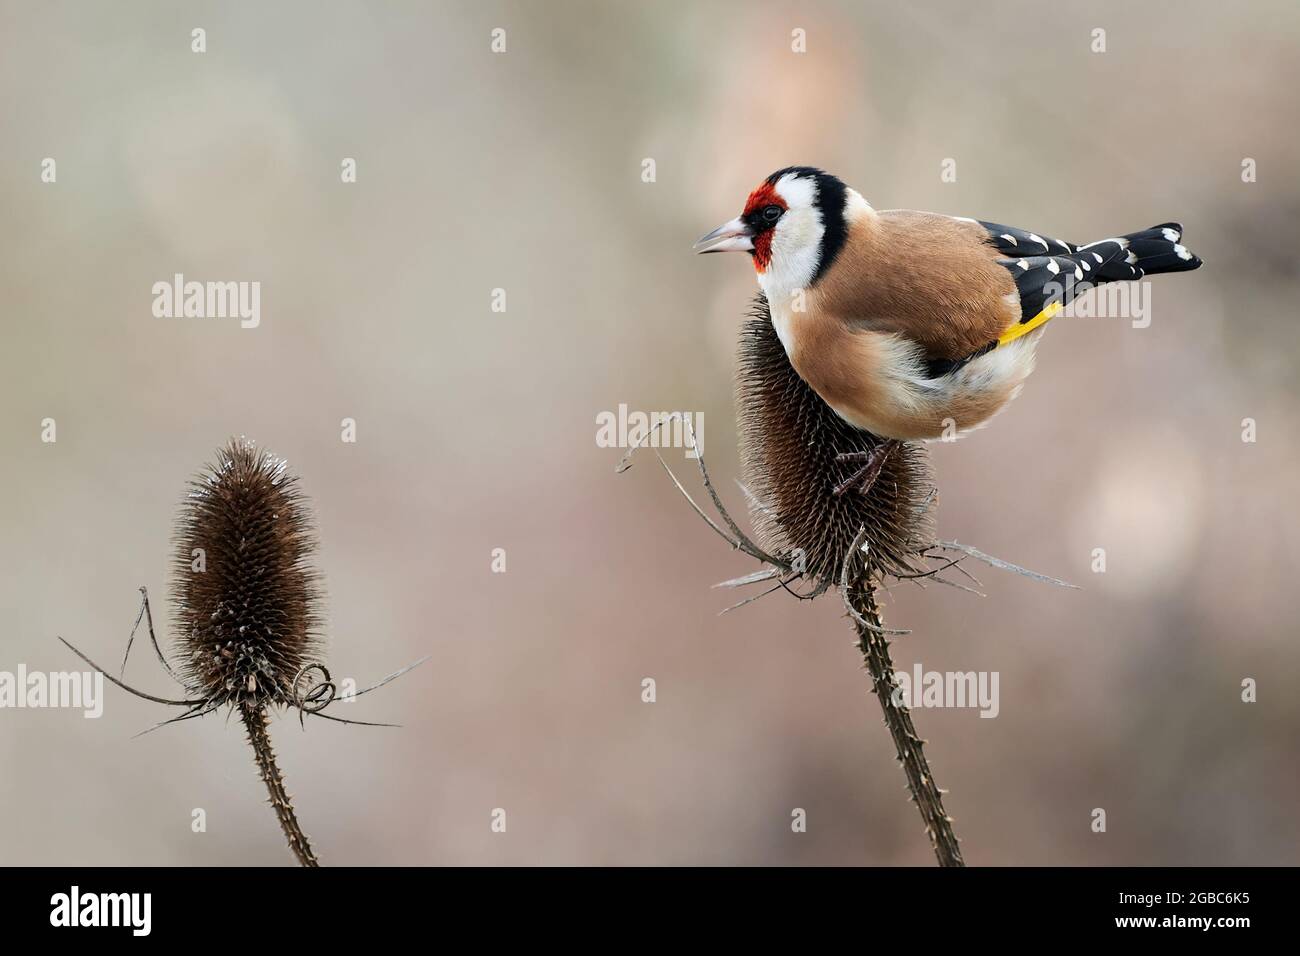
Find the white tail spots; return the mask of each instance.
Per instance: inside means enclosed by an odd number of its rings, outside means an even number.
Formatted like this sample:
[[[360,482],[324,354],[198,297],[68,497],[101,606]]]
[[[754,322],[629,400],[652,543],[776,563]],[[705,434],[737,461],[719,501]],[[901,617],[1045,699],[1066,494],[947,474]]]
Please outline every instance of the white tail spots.
[[[1183,260],[1189,260],[1192,258],[1192,254],[1183,246],[1179,244],[1175,244],[1174,249],[1175,253]],[[1168,232],[1173,230],[1165,230]]]
[[[1181,234],[1177,230],[1167,227],[1162,230],[1165,239],[1171,242],[1177,243],[1181,239]]]

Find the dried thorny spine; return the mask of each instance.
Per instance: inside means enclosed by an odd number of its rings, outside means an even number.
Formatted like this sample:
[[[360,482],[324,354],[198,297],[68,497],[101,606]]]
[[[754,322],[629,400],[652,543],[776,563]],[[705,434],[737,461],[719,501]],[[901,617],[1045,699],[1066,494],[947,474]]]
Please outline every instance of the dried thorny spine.
[[[659,455],[660,463],[696,513],[734,548],[762,562],[762,569],[717,585],[732,588],[765,583],[765,589],[725,610],[731,611],[781,589],[807,600],[836,587],[856,628],[859,648],[907,779],[940,865],[964,866],[958,842],[907,707],[894,700],[895,679],[887,637],[909,633],[884,627],[875,596],[887,579],[942,583],[980,594],[976,589],[945,574],[952,570],[977,587],[979,583],[961,564],[970,558],[1044,582],[1069,587],[1066,583],[1013,565],[958,542],[935,539],[932,508],[938,496],[923,446],[907,442],[889,455],[868,494],[838,493],[855,468],[838,457],[844,453],[870,451],[880,440],[847,424],[801,379],[789,361],[771,323],[767,303],[760,294],[741,332],[737,398],[742,457],[749,486],[742,485],[756,534],[751,539],[730,515],[710,478],[700,449],[692,446],[703,485],[721,522],[708,515]],[[617,467],[620,472],[630,466],[632,448]]]
[[[261,775],[290,848],[305,867],[318,865],[306,835],[302,832],[276,762],[267,730],[269,709],[296,708],[300,721],[308,714],[344,723],[389,726],[345,719],[322,713],[336,698],[337,689],[323,660],[320,577],[311,562],[316,545],[309,507],[286,463],[245,439],[237,439],[220,450],[215,461],[191,482],[177,521],[171,593],[174,628],[173,666],[157,644],[147,592],[141,587],[142,604],[126,648],[123,670],[142,617],[146,620],[150,641],[161,666],[185,690],[185,700],[169,700],[140,692],[105,673],[110,681],[145,699],[185,708],[183,713],[151,729],[229,708],[241,716]],[[422,662],[418,661],[352,696],[372,691]],[[72,650],[102,672],[76,648]]]

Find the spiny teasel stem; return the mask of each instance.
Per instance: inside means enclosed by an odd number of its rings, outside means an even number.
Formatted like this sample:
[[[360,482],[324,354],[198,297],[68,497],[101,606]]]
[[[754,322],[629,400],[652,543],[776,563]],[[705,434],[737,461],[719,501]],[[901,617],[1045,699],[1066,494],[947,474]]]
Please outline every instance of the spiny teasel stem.
[[[924,741],[917,735],[908,707],[894,705],[892,698],[895,688],[894,669],[873,586],[868,583],[849,588],[846,599],[852,609],[872,626],[854,621],[859,639],[858,645],[884,715],[884,721],[891,735],[906,776],[909,789],[920,813],[940,867],[965,867],[951,819],[943,808],[942,794],[933,777],[923,750]]]
[[[239,705],[241,714],[260,773],[269,793],[270,799],[290,848],[303,867],[318,867],[319,863],[314,854],[307,838],[300,827],[289,795],[285,789],[283,778],[278,768],[267,729],[268,718],[265,708],[250,701],[244,701]]]

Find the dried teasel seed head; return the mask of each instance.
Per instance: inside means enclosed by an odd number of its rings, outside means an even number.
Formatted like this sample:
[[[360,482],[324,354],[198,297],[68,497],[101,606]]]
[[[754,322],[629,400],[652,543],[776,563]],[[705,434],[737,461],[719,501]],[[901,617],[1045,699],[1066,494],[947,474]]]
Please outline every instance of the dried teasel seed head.
[[[294,682],[306,666],[321,662],[324,644],[319,634],[321,596],[318,573],[310,566],[315,544],[309,507],[286,463],[243,438],[232,440],[191,483],[177,520],[172,585],[175,646],[181,663],[180,672],[192,692],[212,702],[253,705],[290,704],[296,699]]]
[[[866,527],[867,566],[876,574],[916,574],[917,551],[933,542],[933,480],[924,448],[908,442],[889,456],[868,495],[853,489],[838,497],[833,489],[857,467],[836,461],[838,453],[868,451],[879,440],[842,420],[796,373],[773,327],[767,302],[760,293],[741,329],[736,390],[742,461],[749,486],[763,507],[753,507],[752,516],[761,545],[774,554],[801,555],[807,577],[838,584],[845,555],[862,528]]]

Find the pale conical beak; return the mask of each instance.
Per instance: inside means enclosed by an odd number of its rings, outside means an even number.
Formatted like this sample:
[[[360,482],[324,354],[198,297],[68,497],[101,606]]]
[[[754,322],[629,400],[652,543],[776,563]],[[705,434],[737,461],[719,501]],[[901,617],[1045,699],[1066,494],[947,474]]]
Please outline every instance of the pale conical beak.
[[[754,247],[752,240],[753,232],[747,223],[742,218],[737,217],[702,237],[692,247],[699,253],[711,253],[729,251],[752,251]]]

